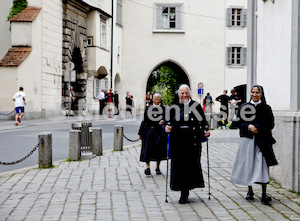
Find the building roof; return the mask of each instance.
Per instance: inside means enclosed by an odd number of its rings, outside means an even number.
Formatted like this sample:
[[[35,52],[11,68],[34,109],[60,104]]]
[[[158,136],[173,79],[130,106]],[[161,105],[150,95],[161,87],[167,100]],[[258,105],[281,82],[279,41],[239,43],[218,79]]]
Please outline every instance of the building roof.
[[[34,20],[37,16],[42,8],[43,7],[27,7],[24,9],[19,13],[11,18],[9,21],[14,22],[30,22],[34,21]]]
[[[18,66],[25,60],[32,50],[32,48],[30,47],[21,46],[17,47],[11,47],[8,51],[6,55],[0,60],[0,66],[11,67]]]

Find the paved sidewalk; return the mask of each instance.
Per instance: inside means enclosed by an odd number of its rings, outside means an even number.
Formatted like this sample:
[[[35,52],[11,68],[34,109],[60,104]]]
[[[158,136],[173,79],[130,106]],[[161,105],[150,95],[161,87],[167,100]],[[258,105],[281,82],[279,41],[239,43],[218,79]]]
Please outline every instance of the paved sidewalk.
[[[49,169],[40,169],[34,167],[2,173],[0,175],[0,220],[25,220],[30,221],[45,220],[134,220],[138,221],[145,220],[168,220],[172,221],[177,220],[300,220],[300,197],[282,188],[273,181],[268,187],[268,193],[273,199],[271,207],[260,203],[261,189],[260,185],[254,185],[255,201],[248,202],[245,198],[247,187],[237,186],[229,182],[233,162],[237,148],[238,130],[213,130],[209,143],[211,186],[211,200],[208,199],[208,188],[191,190],[188,204],[182,205],[178,203],[180,193],[168,190],[168,203],[165,202],[165,187],[166,161],[161,163],[162,175],[156,175],[154,171],[155,163],[151,165],[153,175],[148,177],[144,175],[145,163],[139,162],[140,144],[132,145],[121,152],[117,151],[106,151],[102,157],[86,157],[80,162],[68,162],[64,161],[54,162],[55,168]],[[206,145],[203,145],[202,164],[206,182],[207,180]]]

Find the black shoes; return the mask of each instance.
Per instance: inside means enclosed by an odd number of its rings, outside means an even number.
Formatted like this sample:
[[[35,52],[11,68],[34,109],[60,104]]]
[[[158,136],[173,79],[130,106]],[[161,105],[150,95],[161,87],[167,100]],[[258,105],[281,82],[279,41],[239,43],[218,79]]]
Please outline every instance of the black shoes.
[[[252,192],[248,192],[246,196],[246,199],[249,200],[253,200],[254,199],[253,195],[254,197],[254,193]]]
[[[179,201],[180,204],[186,204],[187,202],[187,201],[189,194],[189,190],[183,190],[182,189],[181,194]]]
[[[186,199],[182,197],[180,197],[179,202],[181,204],[186,204],[187,203],[187,199]]]
[[[264,194],[263,194],[261,198],[261,202],[265,204],[266,205],[270,205],[269,202],[272,201],[272,198]],[[246,196],[246,199],[249,200],[253,200],[254,198],[254,193],[252,192],[248,192]]]
[[[151,175],[151,173],[150,168],[146,168],[144,172],[146,176],[147,175]]]
[[[150,168],[146,168],[144,172],[146,176],[147,175],[151,175],[151,173]],[[155,170],[157,175],[161,175],[162,173],[159,168],[156,168]]]
[[[155,170],[157,175],[161,175],[162,174],[159,168],[156,168]]]
[[[272,202],[272,198],[266,195],[262,195],[261,200],[261,202],[267,205],[268,205],[271,200]]]

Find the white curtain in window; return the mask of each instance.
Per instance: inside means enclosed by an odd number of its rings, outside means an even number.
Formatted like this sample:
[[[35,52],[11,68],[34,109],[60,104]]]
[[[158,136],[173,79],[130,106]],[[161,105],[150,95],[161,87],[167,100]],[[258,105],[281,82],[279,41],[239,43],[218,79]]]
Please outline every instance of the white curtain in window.
[[[102,22],[101,23],[101,36],[100,47],[105,48],[106,48],[106,23]]]
[[[168,15],[162,15],[162,28],[169,28],[169,22]]]

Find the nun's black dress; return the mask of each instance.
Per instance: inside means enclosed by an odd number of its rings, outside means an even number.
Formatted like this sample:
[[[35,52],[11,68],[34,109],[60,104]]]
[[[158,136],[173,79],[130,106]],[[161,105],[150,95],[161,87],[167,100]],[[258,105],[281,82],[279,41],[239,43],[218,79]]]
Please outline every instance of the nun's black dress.
[[[163,127],[159,124],[160,120],[164,120],[164,111],[165,109],[163,105],[159,105],[159,107],[155,107],[152,103],[152,105],[146,107],[144,114],[144,118],[142,122],[138,133],[142,139],[142,146],[140,156],[140,161],[144,162],[157,161],[166,160],[166,136]]]
[[[202,188],[205,186],[201,166],[201,153],[202,147],[201,142],[205,141],[204,132],[202,131],[209,129],[201,104],[192,100],[187,104],[185,105],[181,103],[176,104],[179,106],[180,112],[176,114],[175,107],[171,112],[171,117],[169,122],[172,127],[170,138],[171,172],[170,189],[177,191],[187,191],[196,188]],[[192,108],[188,111],[183,111],[189,107]],[[179,113],[179,119],[175,118]]]

